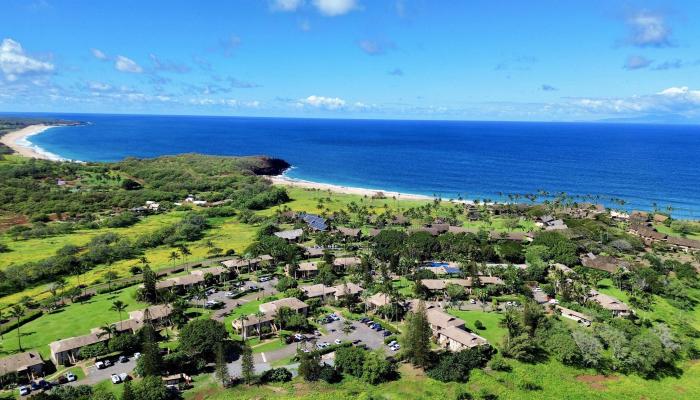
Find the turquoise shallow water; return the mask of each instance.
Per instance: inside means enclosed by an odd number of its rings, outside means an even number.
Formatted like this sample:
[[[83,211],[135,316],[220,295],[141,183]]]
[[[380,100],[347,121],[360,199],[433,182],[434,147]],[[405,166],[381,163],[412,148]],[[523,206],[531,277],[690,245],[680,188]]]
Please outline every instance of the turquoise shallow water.
[[[86,126],[56,128],[31,138],[31,142],[50,152],[71,159],[90,161],[113,161],[129,156],[144,157],[191,152],[222,155],[268,155],[283,158],[295,167],[288,173],[290,177],[348,186],[365,187],[454,198],[507,199],[502,193],[564,192],[585,199],[587,195],[597,196],[594,200],[613,205],[609,198],[622,198],[627,202],[625,208],[650,209],[655,202],[661,209],[672,205],[676,216],[700,218],[700,126],[619,124],[345,120],[170,116],[92,115],[51,115],[50,116],[89,122]]]

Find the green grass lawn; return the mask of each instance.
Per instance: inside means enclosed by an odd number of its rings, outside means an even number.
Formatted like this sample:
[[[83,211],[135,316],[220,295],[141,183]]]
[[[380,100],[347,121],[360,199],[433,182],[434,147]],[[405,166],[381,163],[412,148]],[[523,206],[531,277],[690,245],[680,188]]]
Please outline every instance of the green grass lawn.
[[[405,296],[414,296],[414,286],[415,286],[414,282],[410,281],[405,277],[400,277],[400,279],[392,282],[393,287],[397,289],[399,293]]]
[[[465,390],[479,398],[477,394],[482,389],[497,395],[499,400],[564,399],[573,400],[606,399],[696,399],[700,394],[700,363],[685,366],[685,374],[678,378],[669,377],[656,380],[645,380],[635,376],[599,376],[590,371],[571,368],[556,362],[550,362],[532,365],[509,361],[513,368],[511,372],[473,371],[467,383],[443,383],[427,378],[423,372],[404,365],[400,368],[401,378],[395,381],[373,386],[353,378],[345,378],[341,383],[333,385],[320,382],[307,383],[298,378],[289,383],[255,386],[241,386],[228,390],[221,389],[210,375],[201,375],[195,378],[195,388],[185,393],[185,399],[249,399],[253,398],[276,399],[318,399],[322,400],[361,399],[382,399],[393,400],[416,399],[453,399],[458,390]],[[525,382],[540,386],[539,390],[523,390]]]
[[[252,349],[254,353],[259,353],[272,351],[280,349],[286,346],[279,338],[274,338],[269,340],[264,343],[253,346]]]
[[[506,329],[499,326],[499,323],[502,318],[502,314],[495,312],[469,311],[462,311],[454,309],[449,309],[448,313],[464,320],[467,328],[488,340],[493,346],[499,346],[503,338],[506,334]],[[480,320],[486,329],[482,330],[476,329],[473,323],[477,320]]]
[[[114,300],[120,300],[128,305],[127,312],[121,314],[122,319],[128,319],[128,311],[145,308],[145,304],[137,302],[133,297],[138,287],[134,286],[111,294],[98,295],[83,303],[72,304],[55,313],[43,315],[39,318],[24,325],[20,328],[23,350],[34,349],[38,350],[45,359],[49,359],[49,351],[48,344],[53,341],[70,337],[88,334],[92,328],[119,321],[119,313],[109,310]],[[18,348],[16,329],[5,334],[0,347],[0,352],[7,354],[16,352]]]
[[[655,223],[654,226],[658,231],[664,234],[672,236],[681,237],[680,234],[669,227],[663,224]],[[687,235],[686,237],[690,239],[700,240],[700,232],[695,232]],[[697,227],[700,227],[700,223],[696,222],[693,224]]]
[[[239,222],[234,216],[226,218],[213,218],[209,220],[212,226],[201,240],[189,244],[188,246],[192,254],[187,258],[187,262],[207,260],[208,256],[207,240],[211,240],[215,246],[225,250],[233,249],[240,254],[251,243],[255,234],[257,227]],[[17,263],[39,260],[53,255],[57,249],[66,244],[83,245],[96,235],[110,230],[99,229],[92,231],[81,231],[70,234],[43,239],[33,239],[9,244],[21,246],[8,253],[0,253],[0,266],[8,265],[3,261],[13,260]],[[108,271],[113,271],[120,277],[130,276],[129,269],[135,265],[140,265],[139,261],[135,259],[117,261],[111,265],[101,265],[79,276],[72,276],[66,277],[69,286],[81,283],[90,285],[104,280],[103,276]],[[134,226],[127,228],[114,229],[114,231],[132,238],[140,234],[157,230],[161,226],[172,224],[181,219],[185,212],[175,211],[169,213],[148,217]],[[167,246],[161,246],[156,248],[145,250],[144,255],[148,260],[152,269],[156,270],[173,266],[173,262],[168,258],[173,249]],[[24,295],[38,299],[48,298],[47,286],[43,285],[30,288],[18,293],[0,298],[0,304],[12,304],[18,302]],[[175,263],[182,263],[186,260],[180,259]],[[20,256],[27,257],[21,261]]]
[[[238,318],[243,315],[248,316],[255,313],[259,311],[259,305],[265,301],[261,300],[257,300],[251,301],[242,305],[234,310],[224,319],[224,323],[226,327],[229,332],[233,332],[232,322]],[[266,302],[270,300],[265,299]]]
[[[0,253],[0,269],[11,265],[41,260],[54,255],[58,249],[68,244],[83,246],[96,236],[109,232],[125,235],[132,237],[146,233],[153,232],[164,226],[172,224],[180,220],[185,212],[172,211],[168,213],[148,216],[132,226],[123,228],[103,228],[91,230],[81,230],[68,234],[49,237],[14,241],[6,233],[1,236],[3,242],[12,250],[5,253]]]

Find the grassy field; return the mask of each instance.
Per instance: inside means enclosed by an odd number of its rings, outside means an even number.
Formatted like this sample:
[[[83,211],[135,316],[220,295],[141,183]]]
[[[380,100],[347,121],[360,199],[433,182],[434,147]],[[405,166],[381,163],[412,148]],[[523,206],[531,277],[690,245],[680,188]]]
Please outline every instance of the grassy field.
[[[42,238],[14,241],[6,234],[2,235],[1,239],[11,250],[6,253],[0,253],[0,270],[10,265],[42,260],[55,254],[57,250],[68,244],[79,246],[83,246],[96,236],[109,232],[126,235],[130,237],[153,232],[164,226],[172,224],[180,220],[185,213],[174,211],[169,213],[147,216],[133,226],[124,228],[103,228],[91,230],[84,230],[76,231],[70,234]]]
[[[497,395],[499,400],[564,399],[576,400],[601,399],[692,399],[700,397],[700,364],[686,365],[684,376],[648,381],[635,376],[627,377],[594,375],[588,371],[571,368],[555,362],[532,365],[512,362],[512,372],[499,372],[474,370],[467,384],[437,382],[427,377],[422,372],[405,365],[400,368],[401,379],[372,387],[356,379],[347,378],[339,384],[332,385],[321,382],[307,383],[298,378],[289,383],[259,386],[241,386],[228,390],[221,390],[209,375],[196,377],[194,389],[185,393],[185,399],[249,399],[253,398],[276,399],[319,399],[323,400],[358,399],[383,399],[392,400],[415,399],[453,399],[458,390],[465,390],[475,395],[484,390]],[[526,382],[540,386],[539,390],[524,390]]]
[[[656,223],[654,226],[658,231],[662,233],[670,236],[681,237],[681,234],[680,234],[669,227],[663,224]],[[688,239],[700,240],[700,231],[686,235]],[[700,227],[700,223],[694,221],[693,225],[697,227]]]
[[[503,338],[506,334],[506,329],[499,326],[499,323],[502,318],[502,314],[495,312],[469,311],[462,311],[454,309],[449,309],[448,313],[457,317],[465,321],[467,327],[475,333],[487,339],[493,345],[497,346],[501,343]],[[477,320],[481,321],[486,329],[480,330],[475,328],[474,323]]]
[[[109,310],[114,300],[120,300],[127,304],[127,312],[145,307],[145,304],[137,302],[133,297],[138,287],[134,286],[114,293],[95,296],[86,302],[70,305],[55,313],[45,315],[24,325],[20,329],[23,349],[37,349],[47,360],[49,355],[48,344],[53,341],[79,335],[89,334],[92,328],[119,321],[119,313]],[[0,344],[0,354],[13,353],[18,350],[18,343],[16,329],[4,335],[4,338]],[[122,315],[122,319],[127,319],[128,315],[125,311]]]
[[[205,245],[210,239],[215,246],[225,250],[233,249],[240,254],[251,243],[256,231],[257,227],[239,222],[234,216],[226,218],[213,218],[209,220],[212,226],[201,240],[189,244],[189,248],[192,254],[185,260],[179,259],[177,263],[205,260],[208,256],[209,248]],[[86,243],[93,237],[108,230],[99,229],[94,231],[81,231],[70,234],[43,239],[35,239],[9,243],[19,246],[11,252],[0,254],[0,266],[6,266],[8,262],[18,263],[38,260],[54,254],[56,250],[66,244],[72,244],[81,245]],[[129,269],[135,265],[140,265],[139,261],[135,259],[117,261],[111,265],[101,265],[79,276],[72,276],[66,277],[69,286],[76,285],[81,283],[91,285],[104,281],[103,275],[108,271],[113,271],[120,277],[130,276]],[[148,217],[132,227],[116,229],[114,231],[132,238],[140,234],[154,231],[160,227],[174,223],[181,219],[185,212],[174,211],[169,213]],[[172,248],[165,246],[146,250],[144,255],[148,260],[152,269],[156,270],[173,266],[173,262],[169,258]],[[14,294],[0,298],[0,304],[12,304],[18,302],[22,297],[27,296],[37,299],[48,298],[47,286],[37,286]],[[25,259],[19,262],[21,254]],[[24,256],[25,252],[30,255]]]
[[[333,212],[344,208],[352,202],[367,206],[376,213],[380,213],[387,209],[400,212],[407,209],[421,206],[433,202],[429,200],[402,200],[390,198],[378,199],[356,195],[293,187],[286,187],[292,201],[284,205],[294,211],[319,212],[326,210]],[[465,227],[478,229],[483,226],[486,230],[506,231],[503,218],[493,218],[490,226],[482,221],[469,221],[461,214],[460,219]],[[515,231],[529,231],[538,229],[532,220],[523,220],[520,227]],[[446,208],[452,206],[448,201],[442,201],[442,208],[435,214],[444,216],[448,215]],[[273,215],[278,208],[272,208],[258,212],[259,215]],[[319,201],[321,199],[323,207],[318,209]]]

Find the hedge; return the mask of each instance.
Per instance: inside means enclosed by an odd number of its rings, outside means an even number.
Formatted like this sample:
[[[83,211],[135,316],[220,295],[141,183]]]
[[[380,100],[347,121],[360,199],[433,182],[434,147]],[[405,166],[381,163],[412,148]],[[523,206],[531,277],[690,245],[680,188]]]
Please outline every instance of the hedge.
[[[40,310],[36,310],[28,313],[20,319],[19,324],[18,324],[16,319],[12,319],[11,321],[5,323],[0,326],[0,333],[4,334],[13,330],[19,325],[20,327],[27,323],[32,321],[40,317],[44,313]]]

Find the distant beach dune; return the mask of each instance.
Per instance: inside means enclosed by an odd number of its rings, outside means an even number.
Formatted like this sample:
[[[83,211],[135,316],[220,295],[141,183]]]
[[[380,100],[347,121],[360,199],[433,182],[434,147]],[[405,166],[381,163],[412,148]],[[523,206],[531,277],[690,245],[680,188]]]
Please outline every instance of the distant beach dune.
[[[325,191],[329,190],[333,192],[358,195],[371,197],[381,195],[388,198],[394,197],[405,200],[432,200],[433,198],[429,196],[396,192],[374,189],[351,187],[308,181],[290,178],[284,175],[278,175],[269,177],[270,181],[276,185],[288,186],[312,189],[316,189]]]
[[[50,128],[54,127],[54,125],[47,125],[39,124],[37,125],[31,125],[19,130],[7,133],[0,138],[0,142],[9,147],[22,156],[31,158],[53,160],[61,160],[61,158],[55,155],[37,150],[28,140],[29,137],[39,134]]]

